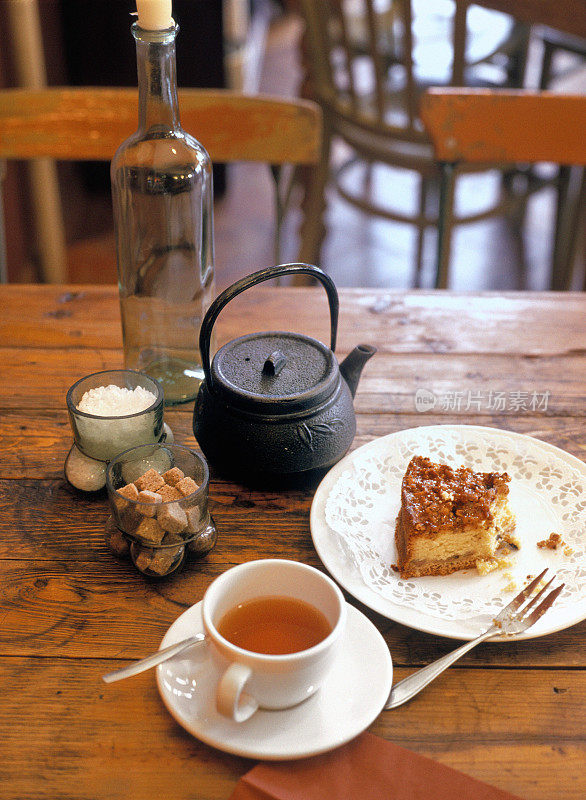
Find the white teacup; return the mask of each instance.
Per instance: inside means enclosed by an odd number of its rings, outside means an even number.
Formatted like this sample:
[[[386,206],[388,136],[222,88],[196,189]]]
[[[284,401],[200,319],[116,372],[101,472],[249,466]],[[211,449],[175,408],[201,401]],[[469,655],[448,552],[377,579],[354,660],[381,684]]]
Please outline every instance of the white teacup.
[[[218,683],[216,701],[220,713],[240,723],[251,717],[258,708],[281,709],[293,706],[308,698],[319,689],[337,656],[346,622],[346,606],[342,593],[330,578],[312,567],[292,560],[267,559],[244,563],[228,570],[216,579],[207,589],[202,602],[203,622],[214,660],[223,673]],[[227,612],[242,603],[268,596],[286,596],[309,603],[325,616],[332,631],[316,645],[296,652],[276,655],[259,653],[244,649],[232,643],[222,636],[216,627]]]

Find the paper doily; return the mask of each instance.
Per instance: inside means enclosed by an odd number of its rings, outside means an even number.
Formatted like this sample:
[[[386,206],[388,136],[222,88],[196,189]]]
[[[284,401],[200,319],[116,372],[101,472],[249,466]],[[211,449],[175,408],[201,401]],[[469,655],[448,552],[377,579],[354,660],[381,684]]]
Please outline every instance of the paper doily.
[[[371,442],[350,454],[332,470],[318,489],[314,503],[324,516],[320,521],[335,542],[348,569],[358,572],[366,587],[389,603],[446,621],[461,620],[477,616],[492,617],[512,599],[511,586],[526,584],[528,575],[535,575],[548,565],[566,585],[556,604],[556,611],[586,600],[586,465],[555,447],[527,436],[497,429],[460,425],[441,425],[404,430]],[[475,570],[463,570],[448,576],[403,580],[391,567],[397,560],[394,538],[395,521],[400,505],[400,485],[409,460],[416,453],[455,467],[465,466],[481,471],[506,471],[511,476],[510,503],[517,519],[516,534],[522,543],[521,551],[510,556],[511,567],[482,576]],[[554,551],[537,548],[537,542],[548,537],[552,531],[561,534],[566,546]],[[312,507],[312,532],[316,542],[316,519]]]

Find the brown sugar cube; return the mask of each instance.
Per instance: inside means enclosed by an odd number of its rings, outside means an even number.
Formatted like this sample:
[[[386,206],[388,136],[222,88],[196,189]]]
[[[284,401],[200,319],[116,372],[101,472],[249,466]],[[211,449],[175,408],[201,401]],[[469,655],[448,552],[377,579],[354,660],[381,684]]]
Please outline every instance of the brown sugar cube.
[[[117,489],[114,498],[114,503],[120,511],[128,505],[127,500],[136,501],[138,497],[138,490],[133,482]],[[122,494],[122,497],[118,496]]]
[[[179,546],[177,548],[168,548],[176,553],[177,553],[183,545],[183,539],[179,535],[175,534],[169,532],[165,534],[162,544],[167,545],[175,544]]]
[[[199,487],[197,483],[193,479],[189,477],[185,477],[177,483],[175,488],[180,492],[183,497],[186,497],[191,494],[195,492]]]
[[[152,468],[138,478],[134,482],[139,491],[147,490],[149,491],[156,492],[165,482],[161,474]]]
[[[156,552],[155,550],[148,548],[140,548],[137,552],[133,550],[133,561],[137,568],[142,571],[149,569]]]
[[[162,498],[160,494],[147,490],[143,490],[138,493],[138,500],[140,504],[136,506],[137,510],[145,517],[154,517],[156,513],[156,505],[162,503]]]
[[[159,488],[158,493],[161,497],[163,502],[167,502],[176,500],[181,499],[182,495],[180,493],[175,487],[166,484]]]
[[[161,475],[164,480],[164,482],[170,486],[176,486],[177,483],[185,477],[183,471],[177,467],[173,467]]]
[[[138,496],[138,489],[134,483],[129,483],[124,486],[117,489],[117,493],[130,500],[136,501]]]
[[[174,534],[178,534],[186,528],[187,524],[187,517],[185,511],[176,503],[164,504],[158,511],[157,519],[160,526],[169,533]]]
[[[184,548],[181,537],[171,533],[167,533],[162,541],[164,545],[176,544],[178,546],[170,547],[163,547],[154,551],[153,556],[148,568],[152,571],[160,575],[164,575],[168,573],[172,567],[176,566],[179,559],[183,556]]]
[[[109,516],[106,525],[106,540],[109,547],[116,556],[123,557],[127,556],[129,552],[129,544],[116,524],[112,516]]]
[[[196,533],[201,526],[201,514],[199,506],[194,506],[188,509],[185,509],[186,518],[187,522],[187,529],[189,532]]]
[[[117,520],[120,527],[127,533],[132,533],[140,523],[144,517],[138,512],[136,504],[126,503],[126,507],[118,509]]]
[[[158,523],[156,519],[145,517],[141,522],[134,532],[136,536],[153,544],[160,544],[164,536],[165,532]]]
[[[178,550],[183,550],[183,548],[165,548],[156,551],[148,567],[152,571],[160,575],[165,575],[175,566],[179,558]]]

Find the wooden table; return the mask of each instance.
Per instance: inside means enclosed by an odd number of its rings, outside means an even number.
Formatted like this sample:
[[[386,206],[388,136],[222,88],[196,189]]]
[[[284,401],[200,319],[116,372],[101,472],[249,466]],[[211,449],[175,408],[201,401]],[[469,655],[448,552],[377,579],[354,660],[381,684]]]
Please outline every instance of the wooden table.
[[[2,441],[0,539],[2,613],[0,631],[1,730],[0,795],[4,800],[107,798],[227,799],[236,781],[254,763],[216,751],[188,735],[165,711],[152,672],[118,684],[103,685],[100,675],[156,649],[169,625],[189,606],[199,600],[212,579],[230,566],[257,557],[284,556],[320,567],[308,529],[312,492],[258,492],[214,476],[210,495],[219,531],[218,545],[205,559],[170,580],[149,584],[127,563],[115,560],[105,546],[103,530],[108,511],[105,496],[83,496],[64,481],[62,467],[71,439],[65,407],[65,390],[80,376],[97,370],[122,366],[120,326],[116,288],[5,286],[0,287]],[[376,344],[380,351],[366,366],[356,399],[358,429],[354,447],[395,430],[441,422],[480,423],[530,434],[584,457],[586,296],[577,294],[489,294],[474,296],[427,292],[394,292],[342,289],[338,357],[360,342]],[[582,800],[586,795],[586,628],[585,622],[554,635],[516,644],[485,644],[472,652],[411,703],[381,715],[370,731],[528,799]],[[249,330],[289,328],[328,340],[327,304],[320,288],[256,288],[233,301],[217,323],[221,343]],[[459,412],[447,406],[422,415],[414,412],[414,392],[423,386],[442,396],[455,391],[550,392],[546,410]],[[411,630],[367,610],[348,597],[371,618],[390,644],[397,680],[453,648],[454,642]],[[165,414],[179,441],[192,444],[191,405]]]

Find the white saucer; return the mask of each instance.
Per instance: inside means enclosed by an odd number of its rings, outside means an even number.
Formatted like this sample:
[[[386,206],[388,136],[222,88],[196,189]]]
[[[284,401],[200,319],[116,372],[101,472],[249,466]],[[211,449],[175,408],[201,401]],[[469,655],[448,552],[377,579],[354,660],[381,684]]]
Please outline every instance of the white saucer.
[[[348,604],[348,619],[342,651],[325,683],[317,693],[294,708],[281,711],[259,711],[247,722],[237,723],[220,715],[215,707],[215,689],[219,675],[212,662],[206,645],[197,645],[157,667],[157,686],[167,709],[180,725],[200,740],[221,750],[241,756],[269,760],[287,760],[319,754],[335,748],[351,740],[371,724],[382,710],[392,686],[392,660],[386,643],[374,625],[360,612]],[[200,606],[198,602],[181,615],[168,630],[161,644],[162,649],[203,630]]]

